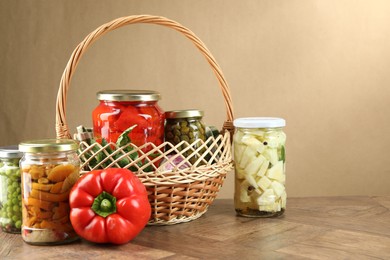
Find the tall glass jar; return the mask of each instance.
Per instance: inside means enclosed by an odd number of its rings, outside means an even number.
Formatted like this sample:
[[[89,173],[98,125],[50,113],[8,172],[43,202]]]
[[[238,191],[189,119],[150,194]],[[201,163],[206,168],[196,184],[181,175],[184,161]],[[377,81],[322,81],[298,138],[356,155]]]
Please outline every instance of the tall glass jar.
[[[174,145],[176,145],[183,141],[185,141],[191,144],[199,140],[206,141],[206,131],[205,126],[202,120],[203,115],[204,115],[203,111],[193,109],[191,110],[178,110],[170,111],[166,112],[165,137],[165,141],[172,143]],[[199,157],[197,154],[193,154],[193,150],[198,148],[203,144],[200,142],[198,142],[193,145],[193,149],[190,149],[182,155],[189,158],[189,160],[192,164],[196,162]],[[185,149],[188,145],[183,145],[177,149],[180,151]],[[201,154],[204,150],[198,152]]]
[[[94,110],[92,114],[93,120],[93,130],[95,138],[100,142],[104,138],[107,142],[111,142],[115,143],[121,134],[130,127],[137,125],[131,132],[129,136],[132,142],[137,146],[141,146],[147,143],[153,143],[157,146],[161,144],[164,140],[164,121],[165,119],[163,110],[159,107],[158,102],[161,98],[159,93],[155,91],[143,90],[106,90],[97,93],[97,97],[100,103]],[[142,151],[148,152],[152,147],[145,147]]]
[[[69,194],[71,189],[79,178],[80,162],[76,152],[78,144],[72,140],[58,139],[47,139],[25,142],[19,144],[19,150],[25,153],[20,162],[20,167],[22,171],[22,204],[23,208],[22,215],[23,219],[22,224],[22,237],[24,241],[30,244],[44,245],[68,243],[79,238],[73,229],[69,217],[70,212],[69,201]]]
[[[11,233],[20,233],[21,231],[22,216],[21,195],[21,176],[19,166],[19,161],[23,155],[18,149],[17,146],[10,146],[8,147],[0,147],[0,224],[3,231]]]
[[[285,125],[285,120],[280,118],[253,117],[251,118],[241,118],[234,120],[234,125],[236,129],[233,140],[235,168],[235,192],[234,196],[235,208],[238,215],[249,217],[272,217],[282,215],[285,210],[287,197],[285,187],[286,176],[285,173],[285,148],[286,136],[282,129]]]

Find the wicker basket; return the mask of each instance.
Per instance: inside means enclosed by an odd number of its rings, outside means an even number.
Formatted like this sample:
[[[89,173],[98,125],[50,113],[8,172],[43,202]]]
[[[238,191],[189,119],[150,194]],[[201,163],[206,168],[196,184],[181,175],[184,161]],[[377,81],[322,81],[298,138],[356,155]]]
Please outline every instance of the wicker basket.
[[[109,144],[103,147],[96,143],[89,145],[84,142],[80,142],[79,157],[82,163],[82,173],[98,168],[119,167],[118,161],[126,157],[130,162],[123,168],[136,167],[134,171],[147,189],[152,209],[152,214],[149,225],[166,225],[190,221],[198,218],[205,213],[215,198],[222,185],[227,173],[231,170],[233,165],[232,156],[231,139],[233,128],[232,122],[233,116],[232,102],[228,86],[220,69],[214,58],[199,38],[192,32],[178,23],[163,17],[147,15],[135,15],[116,19],[99,27],[87,36],[76,48],[73,52],[62,76],[57,97],[56,118],[56,130],[57,138],[71,138],[66,121],[66,104],[67,94],[71,79],[81,58],[88,48],[99,38],[110,31],[129,24],[142,23],[156,24],[171,28],[181,33],[194,43],[207,60],[217,77],[225,102],[227,113],[227,118],[218,137],[211,137],[204,141],[200,140],[196,143],[191,144],[183,142],[175,146],[166,142],[158,146],[147,144],[153,148],[145,154],[143,150],[144,146],[138,147],[130,144],[139,154],[138,158],[134,160],[121,147],[115,150],[116,157],[112,156],[106,151],[109,145],[112,149],[115,144]],[[93,167],[88,163],[100,153],[104,153],[108,156],[103,163],[105,167],[98,165]],[[184,160],[179,165],[175,165],[172,170],[166,170],[166,164],[172,164],[177,156],[183,156]],[[159,155],[141,167],[137,163],[141,160],[145,161],[151,153]],[[188,160],[193,157],[198,159],[193,164]],[[153,171],[144,171],[149,166],[153,167]],[[157,168],[154,163],[158,161],[162,163]],[[187,148],[179,151],[183,144]],[[181,154],[186,153],[186,158]],[[168,156],[174,152],[174,156]]]

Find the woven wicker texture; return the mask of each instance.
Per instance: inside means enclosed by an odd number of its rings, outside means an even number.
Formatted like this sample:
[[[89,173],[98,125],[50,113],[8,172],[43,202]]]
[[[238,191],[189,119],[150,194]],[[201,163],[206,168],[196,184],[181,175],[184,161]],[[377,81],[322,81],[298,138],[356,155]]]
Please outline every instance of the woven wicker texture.
[[[233,164],[232,159],[231,138],[234,128],[232,123],[233,117],[232,101],[227,83],[219,66],[210,52],[204,44],[193,32],[176,22],[163,17],[147,15],[137,15],[119,18],[102,25],[88,35],[74,50],[67,64],[62,76],[57,97],[56,118],[56,128],[57,138],[71,138],[66,119],[66,110],[67,94],[72,77],[82,56],[95,41],[108,32],[126,25],[141,23],[157,24],[173,29],[181,33],[191,41],[205,57],[215,74],[225,101],[226,113],[226,119],[223,124],[221,134],[217,137],[210,137],[206,141],[200,140],[194,143],[183,142],[175,146],[170,143],[166,142],[156,147],[153,143],[139,147],[129,144],[134,148],[129,152],[125,152],[125,147],[118,147],[111,143],[104,146],[97,143],[89,145],[85,142],[80,142],[79,157],[82,163],[82,173],[95,169],[114,167],[120,167],[119,161],[125,159],[129,162],[122,168],[129,168],[134,171],[147,188],[152,209],[152,214],[149,224],[174,224],[194,220],[206,212],[208,207],[216,197],[228,171],[232,169]],[[104,153],[106,158],[98,164],[91,166],[91,160]],[[139,155],[134,161],[130,155],[136,151]],[[180,164],[173,163],[180,156]],[[108,153],[109,149],[114,150],[114,153]],[[149,149],[144,149],[147,145]],[[143,162],[141,167],[139,162]]]

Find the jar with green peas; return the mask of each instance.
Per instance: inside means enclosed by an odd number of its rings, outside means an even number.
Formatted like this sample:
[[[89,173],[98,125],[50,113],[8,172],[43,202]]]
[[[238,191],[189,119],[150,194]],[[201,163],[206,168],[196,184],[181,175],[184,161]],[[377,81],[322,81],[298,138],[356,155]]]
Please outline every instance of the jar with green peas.
[[[11,146],[9,147],[0,147],[0,224],[3,231],[11,233],[21,233],[22,216],[21,195],[21,177],[19,165],[19,162],[23,155],[18,149],[17,146]]]
[[[192,149],[189,149],[183,154],[193,165],[199,158],[198,154],[202,154],[204,152],[203,148],[201,151],[195,152],[202,144],[206,139],[206,133],[205,126],[202,120],[203,115],[204,115],[203,111],[193,109],[189,110],[179,110],[169,111],[165,113],[166,120],[165,129],[165,141],[172,143],[174,145],[178,145],[180,142],[185,141],[177,150],[181,151],[191,145]],[[203,162],[199,162],[199,164],[204,164]]]

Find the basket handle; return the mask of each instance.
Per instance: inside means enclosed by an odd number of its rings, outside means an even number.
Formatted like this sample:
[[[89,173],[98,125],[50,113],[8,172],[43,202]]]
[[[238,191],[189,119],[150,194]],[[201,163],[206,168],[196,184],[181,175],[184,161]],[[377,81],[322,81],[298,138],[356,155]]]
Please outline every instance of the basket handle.
[[[233,112],[232,101],[229,88],[227,83],[219,66],[214,58],[203,42],[191,31],[177,22],[164,17],[148,15],[132,15],[134,16],[121,17],[102,25],[89,34],[74,50],[70,58],[62,75],[56,101],[56,134],[57,138],[71,138],[66,119],[66,106],[67,94],[70,84],[73,75],[81,58],[90,46],[99,38],[109,32],[126,25],[140,23],[156,24],[171,28],[181,33],[189,39],[196,46],[206,59],[213,70],[216,77],[217,77],[224,99],[226,108],[227,116],[223,126],[223,130],[227,130],[231,132],[234,130],[233,123]]]

